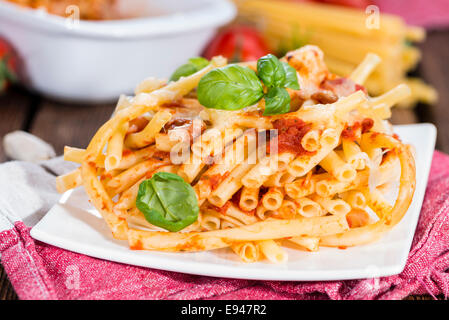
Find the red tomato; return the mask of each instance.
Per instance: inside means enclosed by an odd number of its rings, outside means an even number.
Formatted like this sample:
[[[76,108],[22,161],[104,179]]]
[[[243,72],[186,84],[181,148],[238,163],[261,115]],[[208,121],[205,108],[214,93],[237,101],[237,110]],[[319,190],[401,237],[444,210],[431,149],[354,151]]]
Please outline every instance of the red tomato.
[[[6,90],[9,85],[16,80],[17,62],[16,54],[10,45],[4,40],[0,39],[0,93]]]
[[[221,31],[209,44],[204,52],[203,56],[208,59],[218,55],[222,55],[230,60],[230,62],[247,61],[253,61],[269,53],[269,51],[264,41],[258,32],[254,29],[244,26],[232,26]]]

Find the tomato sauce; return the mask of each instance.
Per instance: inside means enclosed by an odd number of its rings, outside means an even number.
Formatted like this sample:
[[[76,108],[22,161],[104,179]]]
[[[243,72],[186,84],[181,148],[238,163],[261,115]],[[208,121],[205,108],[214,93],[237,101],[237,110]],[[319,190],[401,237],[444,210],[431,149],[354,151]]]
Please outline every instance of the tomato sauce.
[[[301,140],[307,132],[311,130],[311,125],[305,122],[298,118],[288,118],[286,119],[278,119],[273,122],[273,128],[278,130],[278,153],[287,152],[291,152],[297,155],[312,155],[316,152],[310,152],[304,149],[301,144]],[[269,144],[267,150],[269,153]]]
[[[356,140],[361,136],[359,135],[367,132],[373,128],[374,122],[371,118],[366,118],[362,120],[362,122],[358,121],[354,122],[351,126],[346,126],[341,135],[343,139],[354,141]]]
[[[371,130],[374,125],[374,120],[369,118],[364,118],[361,125],[362,129],[362,133],[365,133]]]
[[[124,149],[122,153],[122,157],[126,157],[131,155],[132,154],[134,153],[132,151],[128,149]]]
[[[218,186],[225,178],[229,176],[230,172],[227,172],[222,175],[218,174],[210,176],[205,176],[204,178],[209,181],[208,182],[212,190],[215,190]]]
[[[142,240],[137,240],[134,244],[130,246],[130,249],[133,250],[143,250],[143,245],[141,241]]]
[[[229,202],[228,200],[222,207],[218,207],[211,204],[209,204],[210,208],[217,212],[222,213],[220,214],[226,215],[226,213],[231,204],[230,200]]]

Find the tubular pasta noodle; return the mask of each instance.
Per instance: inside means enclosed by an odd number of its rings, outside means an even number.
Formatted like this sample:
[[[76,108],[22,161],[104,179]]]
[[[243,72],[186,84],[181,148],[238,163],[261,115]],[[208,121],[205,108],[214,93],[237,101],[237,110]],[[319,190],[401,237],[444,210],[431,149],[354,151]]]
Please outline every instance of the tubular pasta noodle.
[[[256,210],[256,215],[260,220],[264,220],[271,216],[275,216],[279,213],[276,211],[270,210],[266,208],[263,206],[258,206]]]
[[[66,146],[64,146],[64,160],[73,162],[80,163],[82,162],[85,155],[85,150],[83,149]]]
[[[119,111],[127,108],[131,106],[132,104],[132,98],[127,96],[123,94],[121,94],[117,103],[116,107],[114,111],[114,115]]]
[[[223,227],[223,223],[227,222],[227,225],[232,225],[233,227],[237,227],[245,225],[245,223],[238,219],[234,217],[227,214],[224,214],[220,211],[218,211],[213,208],[207,208],[206,206],[205,211],[207,213],[209,213],[218,217],[221,219],[221,228],[224,229]],[[258,220],[254,220],[253,222],[256,221]]]
[[[166,152],[170,152],[180,141],[176,139],[171,139],[170,135],[166,133],[157,133],[155,137],[155,141],[156,147],[158,150]]]
[[[186,182],[191,183],[195,180],[195,179],[199,173],[206,165],[199,156],[195,155],[194,153],[190,153],[190,157],[188,161],[185,163],[181,164],[177,174],[181,176]]]
[[[271,187],[263,196],[261,201],[263,206],[268,210],[275,211],[281,207],[284,198],[284,194],[282,190],[282,189],[275,187]]]
[[[392,206],[387,202],[382,194],[379,190],[375,189],[370,190],[366,188],[361,190],[366,200],[366,202],[367,206],[371,208],[376,214],[379,218],[381,218],[387,215],[392,210]]]
[[[276,218],[287,219],[292,219],[296,217],[297,210],[297,206],[294,201],[288,200],[284,200],[276,215],[275,214]]]
[[[276,170],[281,171],[282,171],[286,170],[290,162],[295,158],[295,154],[289,152],[279,153],[277,160],[277,168],[275,168]]]
[[[330,129],[326,129],[323,133],[321,139],[321,148],[314,156],[301,155],[291,162],[287,170],[291,175],[298,177],[304,176],[308,172],[319,163],[338,145],[339,137],[343,129],[341,125],[338,130]]]
[[[218,184],[222,182],[230,172],[250,154],[255,151],[255,135],[247,132],[241,136],[230,146],[225,151],[225,156],[221,158],[219,162],[214,164],[203,174],[198,182],[200,194],[200,198],[207,198],[216,186],[213,184]],[[228,154],[233,154],[232,156],[228,156]],[[248,209],[249,211],[253,209]]]
[[[361,151],[360,147],[354,142],[347,139],[342,139],[342,143],[343,151],[346,162],[350,164],[354,169],[358,170],[362,170],[364,169],[369,158],[367,154]]]
[[[410,96],[411,95],[411,91],[409,87],[405,84],[401,84],[382,95],[378,97],[371,99],[369,103],[370,103],[371,106],[382,105],[389,107],[393,106],[399,102],[404,100]]]
[[[123,147],[125,135],[128,129],[128,124],[126,124],[121,127],[113,134],[108,143],[107,148],[107,154],[105,160],[105,167],[106,171],[110,171],[118,168],[121,160],[122,159]]]
[[[310,152],[313,152],[319,149],[320,145],[320,134],[318,130],[309,130],[304,136],[301,141],[301,144],[304,149]]]
[[[252,188],[257,188],[261,187],[266,180],[277,170],[277,161],[270,156],[260,159],[259,163],[254,166],[242,179],[242,184],[247,187]]]
[[[222,220],[221,223],[221,228],[224,229],[234,228],[238,226],[239,225],[235,224],[232,222],[226,220]]]
[[[312,195],[311,199],[316,202],[329,213],[333,214],[334,215],[345,215],[350,212],[351,208],[351,206],[343,200],[341,199],[336,199],[324,198],[317,195]]]
[[[126,219],[127,222],[135,225],[140,227],[144,227],[146,230],[157,231],[163,231],[163,229],[153,225],[148,222],[145,218],[142,212],[141,212],[135,207],[125,211],[122,216],[122,217]]]
[[[120,164],[118,165],[116,169],[126,169],[143,160],[143,159],[152,157],[155,153],[157,151],[153,145],[149,147],[145,148],[134,151],[125,151],[121,158]],[[64,160],[78,163],[82,163],[84,157],[86,153],[86,149],[77,148],[66,146],[64,148]],[[104,167],[105,157],[102,153],[95,161],[96,165],[100,167]]]
[[[303,236],[299,237],[294,237],[287,239],[289,241],[296,244],[310,252],[315,252],[319,250],[319,246],[320,238],[314,237],[308,237]]]
[[[371,174],[370,169],[366,169],[358,172],[355,179],[350,182],[341,182],[329,176],[324,176],[317,178],[320,180],[316,183],[316,187],[315,189],[317,194],[323,197],[329,197],[338,193],[342,193],[350,190],[359,189],[368,185],[370,176]],[[387,153],[387,154],[379,168],[379,174],[375,182],[375,186],[381,185],[389,181],[391,181],[397,172],[397,156],[393,153]]]
[[[365,58],[351,74],[349,77],[353,81],[358,84],[363,85],[367,79],[373,71],[379,64],[381,62],[381,58],[377,55],[372,53],[368,53]]]
[[[239,243],[231,245],[231,249],[238,255],[243,262],[248,263],[255,262],[259,260],[260,258],[260,253],[259,246],[258,246],[253,242],[246,242],[242,243]]]
[[[159,160],[155,159],[150,159],[139,163],[121,173],[112,179],[107,183],[107,187],[115,194],[120,193],[130,187],[138,181],[145,175],[152,172],[159,167],[169,164],[168,159]]]
[[[156,113],[145,128],[142,131],[128,135],[126,138],[125,143],[128,147],[135,148],[141,148],[154,143],[156,136],[166,123],[172,118],[172,114],[167,110],[161,110]]]
[[[351,181],[355,178],[356,174],[356,170],[347,163],[345,163],[333,150],[319,163],[320,166],[340,181],[346,182],[347,181]]]
[[[218,151],[212,148],[208,148],[205,154],[191,152],[190,157],[188,163],[183,163],[178,174],[184,178],[187,182],[191,182],[197,177],[201,170],[205,167],[205,163],[202,159],[203,156],[210,156],[214,151]],[[244,155],[238,152],[241,150],[237,147],[242,141],[238,139],[236,142],[236,148],[231,150],[235,151],[235,157],[230,158],[228,157],[221,158],[221,164],[231,166]],[[251,140],[250,135],[244,135],[245,138]],[[226,144],[232,141],[232,140],[220,145],[224,148]],[[233,131],[234,133],[242,131]],[[235,136],[232,136],[233,139]]]
[[[210,155],[215,155],[220,154],[225,147],[234,140],[241,136],[243,133],[242,129],[238,128],[224,128],[220,131],[214,128],[209,131],[204,133],[197,142],[192,145],[192,152],[197,155],[202,157],[206,157]],[[203,136],[208,136],[208,140],[205,141],[205,137]]]
[[[150,93],[156,90],[161,88],[165,85],[167,81],[164,79],[158,79],[153,77],[149,77],[140,82],[139,84],[135,89],[135,94],[137,95],[141,93]]]
[[[315,178],[309,179],[305,178],[301,178],[285,185],[285,191],[287,195],[293,199],[299,199],[305,197],[314,193],[315,191],[316,180]]]
[[[254,223],[258,221],[258,219],[252,214],[243,211],[233,204],[230,204],[230,205],[226,211],[225,215],[233,218],[241,222],[246,225],[249,225]]]
[[[232,196],[235,193],[243,186],[242,181],[242,177],[250,170],[254,167],[254,164],[247,163],[249,161],[245,161],[237,166],[236,167],[227,178],[223,180],[215,190],[210,194],[208,198],[209,202],[218,207],[222,207]]]
[[[304,217],[309,218],[322,216],[326,214],[326,213],[318,203],[306,197],[296,200],[298,214]]]
[[[73,189],[77,187],[82,185],[81,168],[79,168],[75,170],[66,174],[59,176],[56,179],[56,188],[58,192],[62,194],[68,190]]]
[[[215,215],[207,213],[206,213],[202,215],[201,227],[205,230],[209,231],[213,230],[217,230],[220,229],[220,222],[221,224],[220,218]]]
[[[275,264],[283,263],[287,262],[288,258],[288,256],[286,252],[273,240],[265,240],[263,241],[259,241],[258,240],[257,245],[260,249],[260,251],[267,259],[269,261],[272,263],[277,263]]]
[[[136,198],[137,196],[140,185],[145,179],[146,178],[142,178],[133,185],[122,193],[118,201],[115,205],[114,207],[114,211],[117,215],[121,216],[125,215],[126,210],[128,210],[134,207],[135,207]]]
[[[347,202],[353,208],[364,209],[366,206],[366,199],[362,191],[351,190],[344,193],[340,194],[341,198]]]
[[[124,151],[120,162],[116,169],[127,169],[131,167],[144,160],[152,158],[157,156],[157,151],[155,147],[156,146],[148,146],[150,147],[143,148],[135,151],[125,150]]]
[[[245,211],[250,211],[255,210],[257,206],[259,201],[258,196],[259,198],[259,188],[251,188],[243,187],[241,192],[239,204],[240,208]]]
[[[361,141],[361,149],[367,154],[369,159],[370,159],[370,166],[375,167],[379,166],[382,160],[382,150],[383,149],[372,146],[369,142],[365,140],[366,141]]]
[[[65,146],[64,149],[64,157],[63,157],[65,161],[69,161],[81,164],[86,154],[86,150],[84,149],[67,146]],[[104,167],[104,163],[105,157],[102,153],[95,161],[96,164],[101,167]]]
[[[296,177],[292,175],[287,171],[279,171],[272,175],[265,181],[263,185],[267,187],[282,187],[293,182],[296,178]]]

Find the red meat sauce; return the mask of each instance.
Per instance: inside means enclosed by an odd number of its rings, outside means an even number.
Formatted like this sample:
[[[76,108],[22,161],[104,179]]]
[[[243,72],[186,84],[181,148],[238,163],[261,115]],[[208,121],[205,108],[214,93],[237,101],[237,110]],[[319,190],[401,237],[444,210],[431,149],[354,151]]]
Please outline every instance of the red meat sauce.
[[[361,121],[362,122],[358,121],[354,122],[351,126],[346,126],[341,135],[343,139],[345,139],[353,141],[357,140],[358,136],[360,133],[362,134],[367,132],[371,130],[374,124],[373,120],[369,118],[366,118]]]
[[[292,117],[293,118],[280,119],[273,121],[273,128],[279,131],[277,136],[278,142],[278,153],[291,152],[297,155],[312,155],[316,152],[310,152],[304,149],[301,144],[302,139],[312,128],[311,124],[307,123],[302,120],[298,118]],[[270,153],[270,143],[267,146],[267,152]]]

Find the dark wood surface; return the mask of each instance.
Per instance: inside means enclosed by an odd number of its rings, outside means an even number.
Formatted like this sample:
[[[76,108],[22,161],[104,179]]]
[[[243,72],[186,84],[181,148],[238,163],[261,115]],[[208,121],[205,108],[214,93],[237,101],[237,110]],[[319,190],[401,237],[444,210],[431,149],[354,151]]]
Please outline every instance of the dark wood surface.
[[[29,93],[23,89],[14,88],[0,98],[0,138],[12,130],[20,129],[28,131],[42,138],[54,146],[58,154],[62,153],[64,145],[69,145],[77,147],[85,147],[96,130],[110,115],[114,108],[114,105],[98,105],[92,106],[70,105],[53,102]],[[392,122],[396,124],[403,124],[421,122],[433,122],[438,129],[437,149],[449,153],[449,65],[447,61],[449,57],[449,31],[434,31],[429,33],[428,38],[421,46],[423,54],[423,59],[417,73],[437,89],[440,95],[439,103],[434,106],[419,105],[415,110],[403,109],[394,109]],[[0,266],[0,300],[9,300],[18,298],[13,289],[2,266]],[[417,300],[431,299],[431,296],[411,296],[407,299]],[[0,163],[6,159],[0,143]]]

